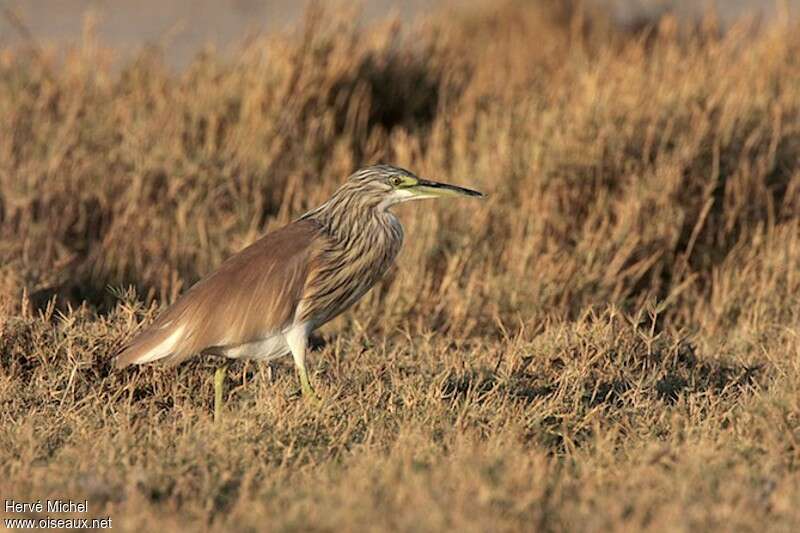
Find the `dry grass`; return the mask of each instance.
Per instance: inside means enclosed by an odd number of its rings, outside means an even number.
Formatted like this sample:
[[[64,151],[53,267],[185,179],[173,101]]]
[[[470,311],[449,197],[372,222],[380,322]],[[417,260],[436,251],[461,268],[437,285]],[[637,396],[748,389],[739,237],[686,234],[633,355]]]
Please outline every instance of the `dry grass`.
[[[552,2],[434,16],[401,31],[396,23],[359,29],[342,16],[312,10],[297,33],[249,42],[233,63],[208,54],[182,73],[170,73],[153,51],[116,73],[91,35],[59,64],[51,52],[4,51],[0,57],[0,274],[0,494],[20,500],[88,497],[91,516],[111,515],[116,529],[165,528],[223,530],[596,530],[796,529],[800,521],[800,141],[800,34],[795,24],[758,32],[740,26],[720,36],[711,24],[682,33],[669,18],[640,33],[620,33],[593,15]],[[489,201],[401,207],[407,238],[397,271],[345,316],[326,327],[312,366],[326,406],[316,411],[299,400],[291,365],[235,365],[229,375],[226,417],[218,427],[211,422],[211,361],[195,361],[174,369],[146,368],[112,372],[108,357],[144,321],[229,254],[322,201],[354,167],[381,160],[396,162],[426,176],[468,184],[490,193]]]

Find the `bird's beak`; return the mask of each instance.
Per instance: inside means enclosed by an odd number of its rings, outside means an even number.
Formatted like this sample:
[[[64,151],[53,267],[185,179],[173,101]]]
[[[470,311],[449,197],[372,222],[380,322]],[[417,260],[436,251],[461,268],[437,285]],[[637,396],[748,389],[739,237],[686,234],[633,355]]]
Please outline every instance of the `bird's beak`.
[[[436,197],[458,196],[477,197],[484,197],[483,194],[477,191],[453,185],[437,182],[421,179],[417,179],[415,184],[407,188],[415,196],[423,198]]]

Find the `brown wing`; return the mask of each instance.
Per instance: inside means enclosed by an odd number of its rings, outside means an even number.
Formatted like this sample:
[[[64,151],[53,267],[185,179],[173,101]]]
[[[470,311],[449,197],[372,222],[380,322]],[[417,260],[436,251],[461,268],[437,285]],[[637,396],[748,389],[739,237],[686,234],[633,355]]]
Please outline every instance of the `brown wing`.
[[[170,307],[147,329],[141,333],[119,354],[116,364],[117,368],[163,359],[174,365],[210,347],[233,345],[261,339],[272,333],[278,333],[292,323],[308,272],[309,260],[320,236],[319,225],[311,220],[306,219],[294,222],[265,236],[228,259],[216,271],[199,281]]]

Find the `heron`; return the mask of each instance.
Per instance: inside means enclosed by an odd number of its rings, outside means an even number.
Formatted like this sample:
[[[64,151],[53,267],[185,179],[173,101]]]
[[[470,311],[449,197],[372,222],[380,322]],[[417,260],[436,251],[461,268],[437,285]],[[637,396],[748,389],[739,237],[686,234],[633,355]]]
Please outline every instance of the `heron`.
[[[117,368],[160,361],[175,365],[197,355],[215,355],[227,358],[267,361],[291,354],[298,375],[302,396],[317,403],[321,401],[309,379],[306,362],[310,334],[357,302],[392,266],[401,248],[404,235],[402,225],[389,208],[399,203],[419,199],[446,197],[482,197],[483,193],[462,187],[423,179],[400,167],[382,164],[363,168],[351,174],[326,202],[283,227],[267,234],[223,262],[218,268],[192,286],[119,352],[116,358]],[[215,418],[220,418],[225,368],[224,363],[215,373]]]

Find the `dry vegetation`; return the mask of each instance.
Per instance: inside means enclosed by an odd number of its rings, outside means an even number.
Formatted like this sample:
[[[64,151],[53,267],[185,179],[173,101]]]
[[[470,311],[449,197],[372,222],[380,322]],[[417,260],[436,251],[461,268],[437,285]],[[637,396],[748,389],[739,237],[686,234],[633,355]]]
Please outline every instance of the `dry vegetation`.
[[[88,497],[92,516],[111,515],[117,530],[160,525],[177,529],[248,530],[691,530],[711,528],[797,530],[800,513],[800,30],[787,23],[762,32],[739,26],[721,35],[711,23],[686,32],[668,18],[636,31],[617,31],[595,14],[541,2],[433,16],[425,22],[357,27],[343,16],[311,10],[296,33],[251,41],[233,61],[208,53],[178,74],[164,68],[155,50],[117,71],[91,35],[58,63],[54,51],[6,50],[0,62],[0,495],[21,500]],[[491,194],[486,203],[456,202],[401,207],[407,240],[396,271],[353,310],[324,329],[312,365],[325,405],[317,410],[300,401],[291,365],[234,364],[229,374],[225,420],[212,424],[212,361],[195,361],[176,368],[110,369],[109,355],[167,302],[237,249],[321,202],[355,167],[378,161],[393,161],[426,176],[474,186]]]

